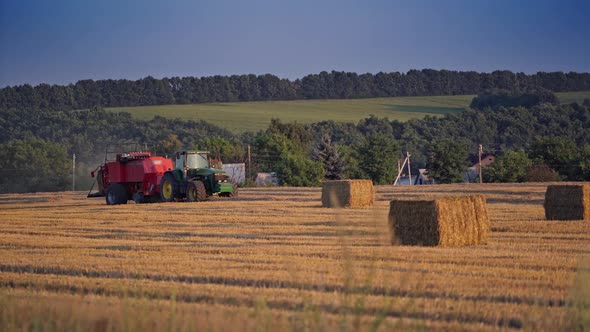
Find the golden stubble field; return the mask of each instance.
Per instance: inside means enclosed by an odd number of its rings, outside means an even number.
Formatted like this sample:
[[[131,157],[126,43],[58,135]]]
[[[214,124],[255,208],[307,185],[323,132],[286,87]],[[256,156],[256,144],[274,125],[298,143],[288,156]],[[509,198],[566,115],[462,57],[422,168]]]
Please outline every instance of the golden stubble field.
[[[564,330],[582,327],[590,282],[586,257],[590,256],[590,221],[544,221],[543,201],[546,184],[475,185],[475,184],[406,187],[378,186],[375,207],[344,210],[321,208],[321,188],[242,188],[238,199],[214,198],[206,202],[107,206],[103,199],[87,199],[84,193],[44,193],[0,196],[0,330],[79,330],[83,331],[154,330],[194,331],[355,330],[493,330],[497,329]],[[389,244],[387,217],[389,200],[395,197],[443,196],[458,193],[480,193],[486,196],[492,224],[488,245],[459,248],[393,246]]]

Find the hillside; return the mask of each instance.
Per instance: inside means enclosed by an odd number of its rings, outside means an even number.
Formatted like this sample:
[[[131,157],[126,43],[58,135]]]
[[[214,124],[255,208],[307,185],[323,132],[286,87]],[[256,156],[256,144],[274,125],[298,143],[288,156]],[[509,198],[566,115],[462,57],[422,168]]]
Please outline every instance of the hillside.
[[[120,146],[130,142],[143,142],[159,155],[171,154],[180,149],[205,149],[213,151],[227,163],[246,161],[246,147],[250,144],[252,173],[274,171],[283,185],[295,186],[318,185],[327,166],[312,157],[313,150],[327,145],[324,138],[330,136],[331,144],[346,147],[342,154],[346,168],[342,176],[346,178],[370,178],[377,183],[392,183],[397,173],[396,166],[400,152],[412,152],[412,174],[432,162],[434,149],[453,151],[454,162],[464,161],[482,145],[486,151],[515,152],[519,157],[518,177],[506,177],[516,172],[490,173],[490,182],[541,181],[532,172],[541,160],[549,167],[548,180],[560,178],[572,181],[590,181],[590,108],[576,104],[557,105],[558,101],[554,95],[551,103],[538,106],[499,108],[493,111],[468,108],[461,112],[461,106],[466,105],[470,96],[449,97],[339,100],[231,104],[203,105],[214,108],[204,113],[203,120],[211,120],[213,115],[225,128],[254,130],[270,118],[271,111],[284,122],[274,121],[262,128],[269,129],[253,134],[237,135],[208,122],[183,120],[168,111],[168,117],[159,116],[144,120],[135,118],[130,113],[109,111],[99,108],[77,111],[60,111],[40,109],[33,114],[13,109],[0,111],[3,128],[11,129],[0,132],[1,156],[0,191],[13,192],[64,190],[71,182],[71,155],[76,154],[78,176],[85,176],[97,166],[107,146]],[[424,116],[424,110],[429,108],[434,115],[453,110],[453,116],[432,116],[405,122],[391,121],[384,117]],[[356,111],[370,108],[382,117],[369,117],[359,120],[343,116],[360,116]],[[301,122],[333,118],[356,123],[319,122],[304,126]],[[583,94],[562,94],[561,98],[566,102],[583,97]],[[493,100],[493,96],[477,96],[478,100]],[[264,114],[264,108],[251,105],[266,105],[269,112]],[[285,123],[294,119],[301,123]],[[462,174],[453,177],[458,181]],[[512,96],[516,101],[522,97]]]
[[[271,118],[278,118],[284,122],[312,123],[327,120],[333,120],[339,122],[356,122],[371,115],[404,121],[415,118],[422,118],[427,115],[440,116],[450,113],[460,112],[469,105],[475,95],[460,95],[456,96],[435,96],[349,99],[252,102],[216,103],[127,107],[108,108],[107,110],[115,112],[128,112],[138,119],[147,120],[157,116],[162,116],[168,118],[180,118],[186,120],[203,120],[237,133],[248,131],[255,131],[267,128]],[[565,92],[556,94],[562,103],[581,102],[586,98],[590,98],[590,91],[583,92]]]

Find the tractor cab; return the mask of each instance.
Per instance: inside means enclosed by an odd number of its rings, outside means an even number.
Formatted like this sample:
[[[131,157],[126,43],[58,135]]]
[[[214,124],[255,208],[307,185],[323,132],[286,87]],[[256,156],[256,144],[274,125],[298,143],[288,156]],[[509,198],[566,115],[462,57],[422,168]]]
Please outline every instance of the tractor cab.
[[[175,169],[180,170],[185,176],[193,177],[197,174],[187,174],[202,169],[210,169],[210,164],[207,151],[183,151],[181,152],[177,152],[175,158]]]
[[[211,161],[208,157],[208,151],[183,151],[181,152],[177,152],[175,158],[175,169],[183,174],[183,178],[193,178],[206,176],[216,174],[220,175],[226,173],[221,168],[221,166],[217,167]]]

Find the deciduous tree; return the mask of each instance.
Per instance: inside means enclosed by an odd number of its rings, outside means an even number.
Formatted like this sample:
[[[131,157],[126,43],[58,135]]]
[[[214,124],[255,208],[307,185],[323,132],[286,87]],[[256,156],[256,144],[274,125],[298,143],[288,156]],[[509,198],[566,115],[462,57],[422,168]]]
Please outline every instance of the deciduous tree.
[[[373,133],[367,137],[365,144],[360,149],[360,168],[366,173],[367,177],[371,179],[377,184],[388,184],[393,183],[397,174],[397,162],[400,151],[399,145],[392,137],[382,133]]]
[[[429,177],[430,176],[440,183],[459,183],[464,181],[464,174],[468,165],[467,156],[468,154],[466,145],[452,140],[441,140],[431,145],[429,149],[429,157],[427,167]]]
[[[0,144],[0,191],[5,192],[24,192],[47,191],[58,191],[66,189],[71,180],[70,173],[71,162],[68,155],[65,147],[55,143],[46,141],[35,137],[28,137],[21,140],[14,140],[4,144]]]
[[[524,182],[528,180],[529,173],[533,163],[526,153],[523,149],[507,151],[504,155],[497,157],[491,165],[485,169],[484,175],[485,173],[486,182]]]

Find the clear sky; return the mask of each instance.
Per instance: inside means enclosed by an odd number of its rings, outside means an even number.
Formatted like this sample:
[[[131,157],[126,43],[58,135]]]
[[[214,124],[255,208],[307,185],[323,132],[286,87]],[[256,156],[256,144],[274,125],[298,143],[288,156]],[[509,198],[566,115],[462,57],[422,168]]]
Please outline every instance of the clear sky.
[[[72,0],[0,0],[0,86],[45,83],[68,84],[83,79],[137,79],[150,75],[158,78],[176,76],[197,76],[269,73],[293,79],[322,71],[385,72],[427,68],[459,70],[490,71],[501,69],[531,73],[539,71],[590,71],[590,0],[555,1],[535,0],[394,1],[304,0],[289,1],[269,0],[151,1],[102,0],[98,1]]]

